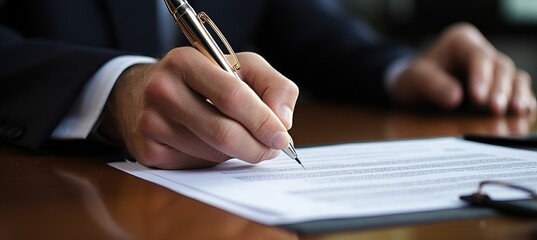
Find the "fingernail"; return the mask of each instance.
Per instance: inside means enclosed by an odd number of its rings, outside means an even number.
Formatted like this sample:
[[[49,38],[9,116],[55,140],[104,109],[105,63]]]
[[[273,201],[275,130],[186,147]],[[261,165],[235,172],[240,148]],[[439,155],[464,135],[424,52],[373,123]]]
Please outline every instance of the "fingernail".
[[[503,112],[505,109],[507,102],[507,96],[506,98],[505,94],[498,94],[495,98],[494,100],[496,105],[501,112]]]
[[[289,141],[289,135],[286,133],[282,131],[277,131],[272,137],[270,143],[272,148],[274,149],[278,149],[278,150],[282,149],[288,145]]]
[[[485,101],[486,97],[487,99],[487,94],[488,88],[487,90],[486,84],[485,84],[482,83],[477,85],[477,100],[481,102]]]
[[[285,121],[284,125],[285,125],[289,128],[287,129],[291,128],[293,121],[293,114],[291,108],[287,106],[283,105],[279,107],[279,112],[284,121]]]

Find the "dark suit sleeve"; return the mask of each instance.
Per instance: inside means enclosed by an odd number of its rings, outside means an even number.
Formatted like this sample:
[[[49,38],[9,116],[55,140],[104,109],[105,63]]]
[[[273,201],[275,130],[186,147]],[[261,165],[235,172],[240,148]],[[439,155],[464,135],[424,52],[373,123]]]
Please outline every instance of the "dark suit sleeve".
[[[303,89],[310,90],[319,97],[364,103],[386,104],[388,101],[383,84],[383,77],[387,66],[395,60],[401,57],[414,54],[410,48],[391,42],[374,32],[365,22],[358,19],[352,18],[333,1],[314,0],[310,1],[290,0],[274,0],[268,2],[262,29],[258,34],[258,40],[261,52],[274,66],[296,82]]]
[[[69,109],[88,79],[105,63],[120,53],[104,49],[72,45],[58,41],[33,39],[26,39],[8,26],[0,24],[0,139],[27,149],[37,150],[48,140],[52,132]]]

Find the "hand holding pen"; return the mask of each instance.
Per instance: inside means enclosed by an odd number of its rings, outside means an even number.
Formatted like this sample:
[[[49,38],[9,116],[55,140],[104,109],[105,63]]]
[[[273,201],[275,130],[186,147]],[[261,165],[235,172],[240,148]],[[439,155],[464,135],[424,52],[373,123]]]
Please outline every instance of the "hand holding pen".
[[[189,40],[191,44],[208,58],[223,69],[236,77],[237,79],[242,81],[237,73],[240,68],[240,63],[232,48],[218,28],[204,12],[196,13],[186,0],[164,0],[171,14],[182,31]],[[217,44],[204,26],[204,23],[208,23],[218,36],[231,55],[234,59],[234,63],[229,63]],[[289,136],[287,144],[283,149],[284,153],[301,165],[304,168],[299,158]],[[282,147],[278,147],[280,140],[286,134],[282,132],[277,132],[270,140],[270,146],[280,149]],[[284,109],[286,115],[289,114],[288,109]],[[284,119],[284,121],[290,122],[290,119]]]
[[[235,157],[251,163],[255,163],[272,158],[288,145],[290,138],[286,130],[292,126],[292,114],[298,95],[298,87],[274,69],[259,55],[252,53],[238,53],[237,57],[241,63],[240,76],[242,81],[222,69],[199,51],[191,47],[180,47],[170,51],[160,61],[134,65],[123,72],[117,81],[103,111],[102,122],[98,130],[103,136],[125,146],[134,159],[147,166],[168,169],[179,169],[209,167]]]

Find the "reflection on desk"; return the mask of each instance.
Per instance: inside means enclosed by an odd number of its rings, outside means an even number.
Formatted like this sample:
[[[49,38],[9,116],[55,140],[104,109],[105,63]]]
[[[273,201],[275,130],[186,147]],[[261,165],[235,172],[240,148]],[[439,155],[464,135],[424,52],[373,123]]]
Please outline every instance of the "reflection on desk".
[[[35,155],[2,144],[0,153],[0,239],[283,239],[442,239],[467,238],[494,239],[537,239],[537,223],[523,219],[500,217],[431,223],[317,235],[301,236],[283,229],[261,225],[244,219],[129,175],[107,166],[106,162],[123,160],[110,156],[95,157]],[[470,133],[523,134],[537,130],[534,119],[521,117],[493,117],[485,115],[450,114],[442,113],[423,114],[330,104],[308,104],[297,107],[292,135],[297,146],[390,139],[459,135]]]

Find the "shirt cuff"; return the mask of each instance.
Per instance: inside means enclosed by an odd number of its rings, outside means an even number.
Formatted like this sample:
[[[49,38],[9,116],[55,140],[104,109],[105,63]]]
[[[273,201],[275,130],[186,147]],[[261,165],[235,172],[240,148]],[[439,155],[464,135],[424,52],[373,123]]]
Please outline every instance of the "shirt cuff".
[[[394,87],[397,82],[400,78],[400,75],[408,68],[411,63],[415,58],[415,55],[411,55],[409,56],[402,57],[390,63],[386,69],[384,77],[384,84],[386,92],[390,98],[393,96]]]
[[[97,122],[109,95],[116,81],[124,70],[136,64],[155,63],[157,60],[153,58],[140,56],[121,56],[112,59],[102,66],[90,79],[87,83],[69,111],[52,133],[51,138],[57,140],[66,140],[85,139],[90,133]]]

